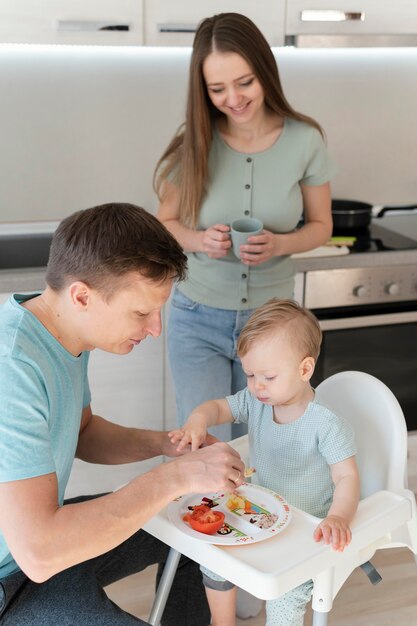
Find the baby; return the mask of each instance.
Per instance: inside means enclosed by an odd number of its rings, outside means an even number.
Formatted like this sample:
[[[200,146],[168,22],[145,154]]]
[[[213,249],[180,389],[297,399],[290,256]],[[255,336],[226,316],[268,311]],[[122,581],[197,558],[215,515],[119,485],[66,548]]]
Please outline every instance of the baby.
[[[228,422],[248,423],[250,457],[257,470],[253,481],[282,495],[289,503],[322,519],[314,533],[314,539],[331,545],[334,550],[343,551],[351,539],[350,523],[356,512],[359,496],[359,480],[355,457],[356,453],[353,430],[350,424],[316,402],[310,382],[319,353],[322,335],[317,319],[311,312],[290,300],[272,299],[253,313],[241,333],[238,343],[238,353],[247,378],[247,387],[233,396],[206,402],[195,408],[181,429],[172,431],[169,435],[173,443],[178,443],[178,450],[183,451],[188,447],[195,451],[205,441],[208,427]],[[311,597],[313,582],[309,581],[277,599],[266,603],[267,626],[302,626],[307,603]],[[212,626],[235,626],[235,606],[236,590],[232,584],[202,567],[204,581],[212,615]]]

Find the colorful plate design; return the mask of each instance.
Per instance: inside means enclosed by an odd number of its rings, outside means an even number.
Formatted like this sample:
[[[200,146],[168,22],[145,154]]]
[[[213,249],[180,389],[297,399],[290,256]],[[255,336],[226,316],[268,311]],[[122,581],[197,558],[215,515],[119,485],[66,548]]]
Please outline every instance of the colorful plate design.
[[[283,497],[273,491],[257,485],[245,483],[232,493],[198,494],[183,496],[168,505],[167,511],[169,520],[179,529],[186,534],[205,542],[221,545],[237,545],[253,543],[265,540],[283,531],[288,525],[291,519],[290,507]],[[225,523],[221,529],[213,535],[206,535],[192,529],[189,524],[183,521],[183,517],[192,507],[202,503],[207,504],[207,500],[212,501],[214,510],[222,511],[225,515]]]

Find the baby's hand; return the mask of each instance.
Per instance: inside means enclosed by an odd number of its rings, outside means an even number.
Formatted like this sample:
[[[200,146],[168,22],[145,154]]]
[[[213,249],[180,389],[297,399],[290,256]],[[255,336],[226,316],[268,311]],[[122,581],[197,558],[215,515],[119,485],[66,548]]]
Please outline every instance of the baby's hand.
[[[191,451],[197,450],[201,446],[205,444],[207,439],[207,429],[200,425],[194,425],[185,423],[183,428],[168,432],[168,436],[172,444],[174,445],[178,442],[177,452],[182,452],[189,446],[191,446]]]
[[[168,431],[168,436],[172,444],[174,444],[181,440],[184,436],[184,431],[181,429],[177,429],[169,432]]]
[[[351,542],[351,531],[348,524],[343,518],[334,515],[330,515],[324,519],[314,531],[314,539],[317,541],[323,540],[326,544],[331,544],[334,550],[342,552],[346,546]]]

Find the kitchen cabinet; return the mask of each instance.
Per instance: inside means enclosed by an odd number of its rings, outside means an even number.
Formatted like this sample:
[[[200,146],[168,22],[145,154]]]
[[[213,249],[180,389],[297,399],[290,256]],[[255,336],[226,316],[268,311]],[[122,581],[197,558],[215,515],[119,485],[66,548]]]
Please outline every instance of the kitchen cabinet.
[[[177,46],[192,45],[195,29],[200,20],[208,16],[223,12],[237,12],[246,15],[254,21],[264,34],[271,46],[283,45],[284,37],[285,0],[265,0],[255,3],[251,0],[213,0],[209,3],[197,2],[193,0],[179,0],[175,3],[170,0],[144,0],[144,41],[146,45],[167,46]]]
[[[417,2],[413,0],[398,0],[394,3],[387,0],[266,0],[256,3],[251,0],[211,0],[209,4],[191,0],[77,0],[2,0],[0,4],[0,43],[88,44],[109,45],[191,46],[198,22],[203,18],[217,13],[230,11],[243,13],[253,20],[265,35],[271,46],[280,46],[292,41],[297,35],[348,35],[352,36],[369,35],[407,35],[411,37],[417,33]]]
[[[92,398],[91,405],[94,412],[111,421],[125,426],[156,430],[164,430],[164,409],[165,405],[163,386],[163,341],[162,337],[155,339],[149,337],[128,355],[116,355],[98,350],[91,351],[89,366],[89,379]],[[162,461],[162,456],[146,461],[113,466],[88,464],[76,458],[65,496],[70,497],[84,493],[97,493],[114,489],[150,469]]]
[[[291,36],[311,34],[348,35],[411,35],[417,33],[417,3],[413,0],[396,0],[396,3],[386,0],[287,0],[285,31],[286,36]]]
[[[54,0],[2,0],[0,7],[0,43],[32,43],[55,44],[141,45],[143,41],[143,0],[74,0],[58,2]]]

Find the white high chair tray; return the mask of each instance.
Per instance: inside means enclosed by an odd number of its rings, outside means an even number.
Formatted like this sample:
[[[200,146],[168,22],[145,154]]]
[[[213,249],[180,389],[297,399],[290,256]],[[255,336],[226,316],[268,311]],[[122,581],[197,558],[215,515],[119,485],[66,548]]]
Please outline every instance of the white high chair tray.
[[[222,545],[241,545],[264,541],[283,531],[289,524],[291,517],[290,507],[283,497],[271,490],[254,484],[244,483],[232,493],[194,494],[180,497],[167,507],[168,518],[174,526],[189,536],[208,543]],[[195,506],[206,503],[211,500],[213,511],[221,511],[225,516],[225,524],[215,533],[210,535],[195,531],[183,518]]]
[[[315,578],[323,572],[347,567],[347,557],[357,566],[372,556],[379,543],[374,537],[379,537],[381,544],[386,543],[386,535],[403,524],[411,518],[411,503],[406,497],[385,491],[380,491],[361,501],[352,527],[353,535],[351,544],[341,553],[335,552],[331,547],[313,539],[313,532],[320,520],[292,506],[292,519],[285,531],[268,540],[246,545],[222,546],[204,542],[178,529],[169,519],[167,507],[145,524],[144,529],[171,547],[208,568],[218,572],[223,577],[258,597],[267,600],[273,599],[292,589],[311,578]],[[368,552],[371,536],[373,548]]]

